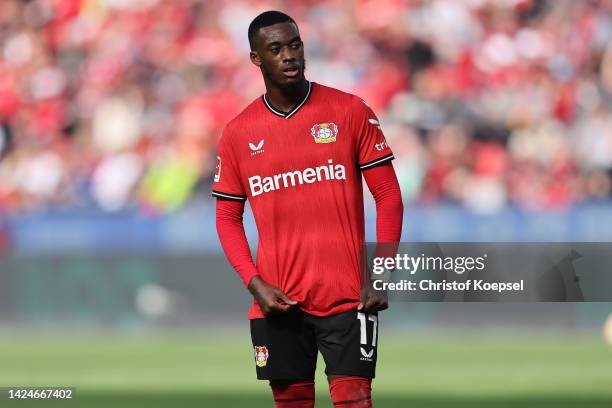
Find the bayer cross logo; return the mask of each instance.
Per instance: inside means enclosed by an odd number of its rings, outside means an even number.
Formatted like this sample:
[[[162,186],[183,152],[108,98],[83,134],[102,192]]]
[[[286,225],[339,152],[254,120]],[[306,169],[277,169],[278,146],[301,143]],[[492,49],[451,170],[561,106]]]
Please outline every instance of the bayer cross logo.
[[[269,353],[267,347],[263,346],[254,346],[254,357],[256,364],[258,367],[262,367],[266,366],[268,357],[269,357]]]
[[[314,139],[315,143],[328,143],[335,142],[337,138],[338,132],[338,126],[334,123],[324,123],[320,124],[315,124],[311,129],[311,134]]]
[[[316,132],[317,134],[317,138],[324,140],[330,139],[333,135],[333,133],[331,129],[327,127],[322,127]]]

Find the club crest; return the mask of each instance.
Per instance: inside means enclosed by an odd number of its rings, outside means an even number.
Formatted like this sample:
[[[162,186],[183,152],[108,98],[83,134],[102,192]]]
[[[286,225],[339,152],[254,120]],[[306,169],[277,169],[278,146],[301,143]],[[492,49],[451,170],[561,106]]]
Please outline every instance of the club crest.
[[[311,129],[311,134],[314,139],[315,143],[328,143],[335,142],[337,138],[338,132],[338,126],[334,123],[324,123],[320,124],[315,124]]]
[[[268,357],[269,355],[268,349],[264,346],[255,346],[254,349],[254,354],[255,362],[258,367],[262,367],[266,366]]]

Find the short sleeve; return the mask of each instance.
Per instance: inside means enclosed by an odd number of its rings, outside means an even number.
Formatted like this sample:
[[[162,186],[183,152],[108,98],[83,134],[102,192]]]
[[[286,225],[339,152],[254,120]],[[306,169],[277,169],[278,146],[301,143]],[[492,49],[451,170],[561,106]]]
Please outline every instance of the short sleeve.
[[[229,129],[225,128],[219,142],[213,185],[212,190],[212,195],[218,198],[241,201],[247,200],[247,197],[241,179],[238,165],[232,147]]]
[[[381,129],[380,122],[370,107],[366,105],[364,101],[356,97],[351,108],[351,125],[357,138],[357,148],[358,164],[361,171],[384,163],[394,159],[393,154],[387,142]]]

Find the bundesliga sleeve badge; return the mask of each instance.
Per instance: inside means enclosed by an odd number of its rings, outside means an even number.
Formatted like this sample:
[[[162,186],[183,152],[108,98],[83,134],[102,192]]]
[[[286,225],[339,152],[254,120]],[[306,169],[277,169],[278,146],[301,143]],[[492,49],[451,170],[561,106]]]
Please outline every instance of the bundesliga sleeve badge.
[[[221,157],[219,156],[217,156],[217,163],[216,163],[214,179],[215,182],[219,182],[220,181],[221,171]]]
[[[311,129],[311,135],[313,136],[315,143],[328,143],[335,142],[338,134],[338,126],[334,123],[323,123],[321,124],[315,124]]]
[[[266,366],[269,353],[266,347],[264,346],[255,346],[254,348],[254,352],[255,362],[258,367],[262,367]]]

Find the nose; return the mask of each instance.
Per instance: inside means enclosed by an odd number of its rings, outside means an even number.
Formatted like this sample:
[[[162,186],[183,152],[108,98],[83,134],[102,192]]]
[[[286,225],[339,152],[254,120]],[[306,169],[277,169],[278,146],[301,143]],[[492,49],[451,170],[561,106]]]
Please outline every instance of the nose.
[[[285,62],[294,62],[296,58],[295,55],[295,50],[288,46],[286,46],[282,48],[281,53],[282,61]]]

